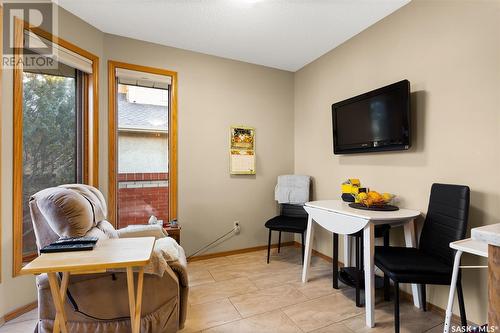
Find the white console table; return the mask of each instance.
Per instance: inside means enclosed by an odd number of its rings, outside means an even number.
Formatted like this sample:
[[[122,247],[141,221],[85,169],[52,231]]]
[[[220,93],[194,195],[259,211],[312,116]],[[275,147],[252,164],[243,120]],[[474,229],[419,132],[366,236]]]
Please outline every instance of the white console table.
[[[396,211],[374,211],[354,209],[348,206],[348,204],[338,200],[325,200],[321,201],[315,201],[306,203],[304,208],[309,214],[305,248],[305,258],[302,276],[302,282],[307,283],[311,259],[313,237],[316,224],[331,232],[338,234],[347,235],[363,230],[364,236],[364,260],[365,282],[366,325],[374,328],[375,320],[374,316],[375,296],[374,244],[374,226],[378,224],[404,225],[405,241],[407,247],[417,247],[417,242],[414,223],[414,219],[422,214],[418,211],[405,209],[401,209]],[[414,303],[416,307],[421,308],[420,289],[419,285],[413,284],[412,288]]]
[[[447,308],[446,311],[444,328],[443,332],[447,333],[450,331],[455,291],[456,291],[456,285],[460,268],[488,268],[488,266],[461,266],[460,263],[461,257],[464,252],[487,258],[489,258],[488,245],[499,246],[500,248],[500,223],[496,224],[479,227],[471,229],[471,238],[466,239],[450,243],[450,247],[456,251],[453,270],[452,281],[451,281]],[[490,306],[490,311],[496,312]],[[490,322],[490,325],[495,324]]]
[[[488,268],[481,266],[460,266],[461,257],[464,252],[487,258],[488,256],[488,247],[487,243],[469,238],[467,239],[461,240],[450,243],[450,247],[456,251],[454,262],[452,278],[450,285],[449,295],[447,308],[445,314],[445,321],[443,333],[448,333],[450,330],[455,292],[460,268]]]

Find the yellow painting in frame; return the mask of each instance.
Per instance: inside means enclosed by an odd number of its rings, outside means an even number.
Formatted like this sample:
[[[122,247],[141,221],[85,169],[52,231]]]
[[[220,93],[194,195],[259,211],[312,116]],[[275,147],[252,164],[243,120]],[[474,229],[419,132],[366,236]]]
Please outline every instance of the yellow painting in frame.
[[[230,174],[239,175],[252,175],[256,173],[255,168],[255,128],[243,126],[231,126],[230,131]]]

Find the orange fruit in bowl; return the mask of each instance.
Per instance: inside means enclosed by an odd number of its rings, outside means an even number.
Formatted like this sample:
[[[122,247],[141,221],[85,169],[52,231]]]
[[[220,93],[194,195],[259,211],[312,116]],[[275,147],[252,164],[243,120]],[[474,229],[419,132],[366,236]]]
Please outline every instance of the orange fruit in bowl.
[[[370,198],[373,202],[377,203],[379,202],[383,202],[384,200],[384,199],[381,194],[375,191],[371,191],[367,193],[369,199]]]

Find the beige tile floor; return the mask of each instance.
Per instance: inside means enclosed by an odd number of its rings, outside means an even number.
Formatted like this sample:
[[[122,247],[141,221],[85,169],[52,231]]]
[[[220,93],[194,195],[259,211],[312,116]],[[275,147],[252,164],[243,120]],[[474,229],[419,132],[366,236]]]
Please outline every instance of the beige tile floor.
[[[193,262],[188,264],[191,286],[188,314],[185,328],[180,332],[185,333],[197,332],[210,333],[267,333],[306,332],[323,333],[332,332],[393,333],[393,302],[384,302],[379,292],[376,307],[376,327],[371,329],[365,326],[364,308],[357,308],[354,303],[354,290],[342,284],[340,290],[332,289],[332,264],[318,257],[313,257],[310,282],[303,285],[300,280],[302,266],[299,249],[291,247],[283,248],[280,254],[273,250],[270,265],[266,264],[266,250]],[[442,332],[443,317],[433,312],[424,312],[417,309],[410,303],[403,301],[401,305],[401,333],[433,333]]]
[[[26,333],[33,332],[36,325],[37,318],[38,314],[36,309],[29,312],[20,316],[20,317],[16,318],[11,321],[7,322],[4,326],[0,327],[0,333]]]
[[[376,327],[371,329],[365,326],[364,308],[357,308],[354,303],[354,290],[343,285],[339,290],[332,289],[332,265],[319,257],[313,257],[309,284],[302,284],[300,280],[302,266],[299,248],[285,247],[279,254],[273,249],[270,265],[266,264],[266,250],[199,261],[191,262],[188,266],[191,287],[190,291],[188,315],[185,327],[180,333],[301,333],[305,332],[324,333],[332,332],[393,333],[393,302],[385,302],[378,294],[376,306]],[[401,333],[435,333],[442,332],[442,317],[433,312],[423,312],[415,308],[408,302],[402,302],[401,307]],[[20,333],[33,332],[37,314],[36,309],[0,327],[0,333]]]

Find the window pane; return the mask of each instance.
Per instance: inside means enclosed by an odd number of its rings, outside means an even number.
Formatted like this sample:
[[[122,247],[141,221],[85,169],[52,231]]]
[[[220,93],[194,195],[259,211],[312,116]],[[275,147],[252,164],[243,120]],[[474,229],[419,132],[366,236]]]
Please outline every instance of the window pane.
[[[118,89],[118,216],[118,227],[122,228],[132,224],[146,224],[151,215],[156,216],[158,220],[168,221],[168,90],[142,87],[119,84]]]
[[[79,132],[77,128],[76,95],[76,75],[72,77],[35,73],[23,72],[23,79],[23,256],[36,252],[36,247],[28,202],[30,196],[40,190],[61,184],[78,182],[77,175],[77,136]]]

